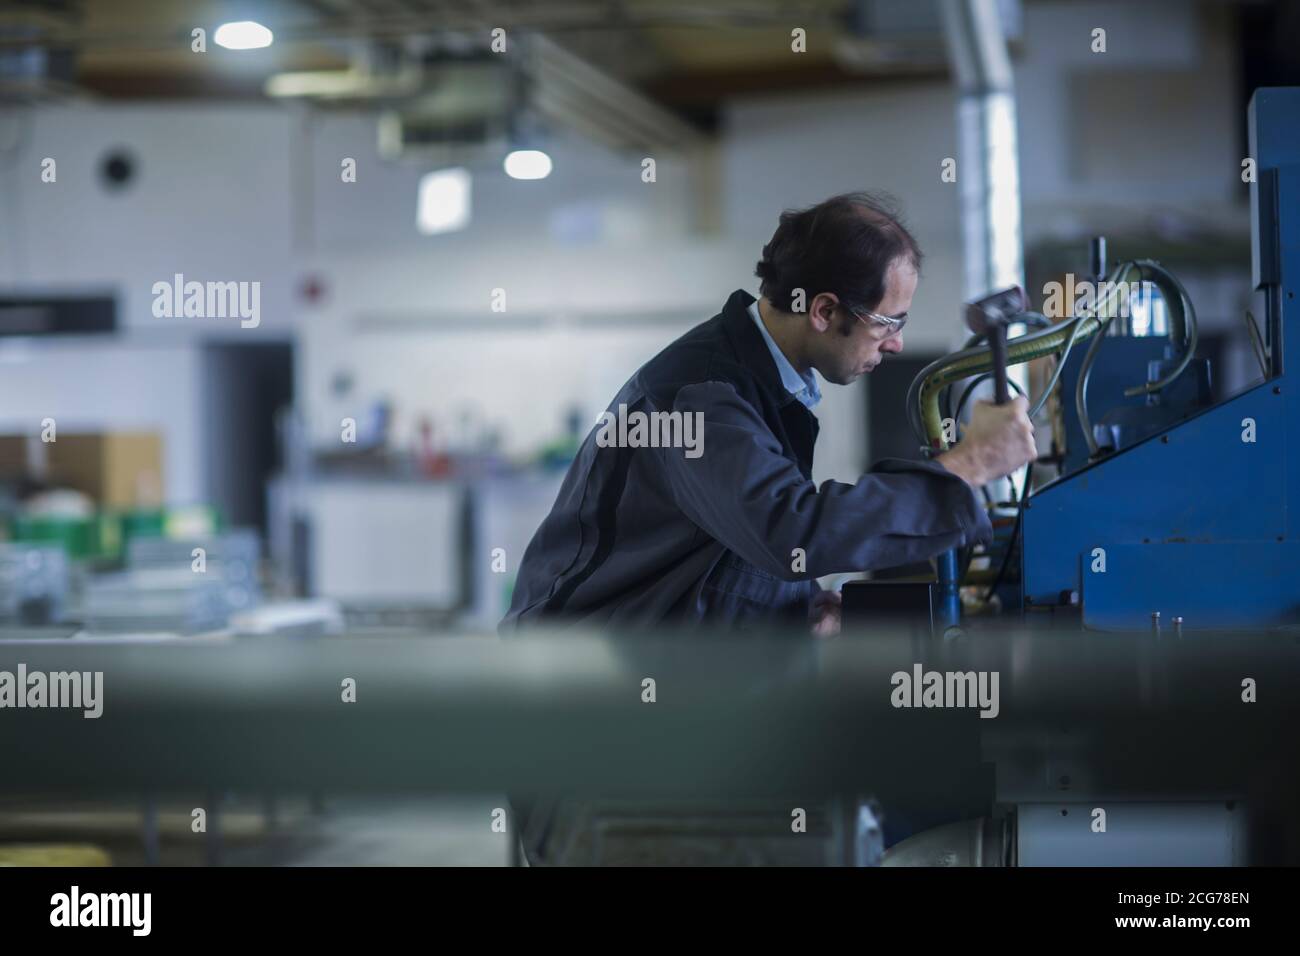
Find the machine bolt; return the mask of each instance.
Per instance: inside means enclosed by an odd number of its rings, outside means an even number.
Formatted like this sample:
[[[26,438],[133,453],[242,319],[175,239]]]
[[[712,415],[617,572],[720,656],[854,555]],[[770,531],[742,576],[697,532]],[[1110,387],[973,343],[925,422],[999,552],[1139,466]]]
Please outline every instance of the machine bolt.
[[[1173,618],[1175,637],[1182,638],[1182,630],[1184,618],[1181,616],[1177,616]]]
[[[1160,635],[1160,619],[1161,615],[1159,611],[1151,612],[1152,634],[1158,638]]]

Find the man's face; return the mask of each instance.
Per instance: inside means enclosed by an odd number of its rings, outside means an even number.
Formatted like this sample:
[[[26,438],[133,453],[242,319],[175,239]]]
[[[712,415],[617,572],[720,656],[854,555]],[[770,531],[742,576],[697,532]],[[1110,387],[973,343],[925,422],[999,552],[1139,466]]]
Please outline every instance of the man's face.
[[[808,344],[812,364],[826,381],[845,386],[878,366],[887,354],[898,353],[903,350],[903,331],[892,332],[868,318],[858,318],[837,302],[833,295],[819,293],[811,304],[810,315],[813,333]],[[884,298],[873,311],[883,316],[898,317],[909,311],[918,282],[917,270],[904,257],[893,262],[886,274]]]

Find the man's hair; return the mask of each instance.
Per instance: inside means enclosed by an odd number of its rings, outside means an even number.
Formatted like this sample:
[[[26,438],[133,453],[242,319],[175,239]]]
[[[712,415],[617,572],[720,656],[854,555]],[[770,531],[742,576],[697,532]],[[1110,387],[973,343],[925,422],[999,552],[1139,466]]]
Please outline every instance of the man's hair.
[[[835,196],[806,209],[784,211],[772,239],[765,245],[754,274],[761,279],[761,293],[780,310],[791,313],[795,289],[804,290],[804,309],[818,293],[834,293],[846,308],[858,312],[876,310],[885,295],[885,278],[891,264],[901,256],[919,271],[923,252],[901,222],[896,203],[886,195],[855,192]]]

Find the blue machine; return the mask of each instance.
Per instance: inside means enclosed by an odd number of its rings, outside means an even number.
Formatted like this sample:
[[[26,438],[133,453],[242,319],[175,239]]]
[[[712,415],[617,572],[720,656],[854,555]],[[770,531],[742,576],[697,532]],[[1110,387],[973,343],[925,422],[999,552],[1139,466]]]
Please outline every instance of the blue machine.
[[[1178,378],[1161,391],[1149,395],[1131,396],[1124,394],[1136,377],[1135,369],[1147,368],[1147,381],[1157,381],[1175,364],[1173,347],[1164,335],[1138,336],[1107,336],[1103,349],[1106,360],[1092,367],[1087,390],[1089,406],[1107,410],[1094,424],[1094,438],[1104,435],[1105,445],[1114,448],[1127,447],[1212,404],[1211,372],[1209,359],[1194,359]],[[1085,349],[1077,348],[1071,352],[1060,377],[1060,392],[1068,398],[1063,403],[1066,449],[1061,468],[1062,475],[1072,473],[1088,465],[1089,451],[1072,400],[1082,368]]]
[[[1265,338],[1270,374],[1266,381],[1216,406],[1210,407],[1040,488],[1031,497],[1023,514],[1022,593],[1026,615],[1045,608],[1081,608],[1083,627],[1096,630],[1151,629],[1154,614],[1165,629],[1240,628],[1268,628],[1300,624],[1300,532],[1293,514],[1300,506],[1300,246],[1300,88],[1258,89],[1249,108],[1249,143],[1257,178],[1251,186],[1252,283],[1265,297]]]

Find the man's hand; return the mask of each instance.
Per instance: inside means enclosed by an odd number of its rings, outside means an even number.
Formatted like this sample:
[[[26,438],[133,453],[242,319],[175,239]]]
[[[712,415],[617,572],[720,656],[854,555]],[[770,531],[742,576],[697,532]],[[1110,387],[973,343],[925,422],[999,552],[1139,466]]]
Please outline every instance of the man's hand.
[[[1028,402],[1024,396],[1018,396],[1006,405],[996,405],[987,401],[977,401],[962,440],[950,450],[933,459],[975,488],[1012,473],[1035,459],[1037,455],[1033,427],[1028,417]]]
[[[839,591],[821,590],[812,598],[809,618],[813,637],[829,637],[839,635],[841,627],[841,595]]]

